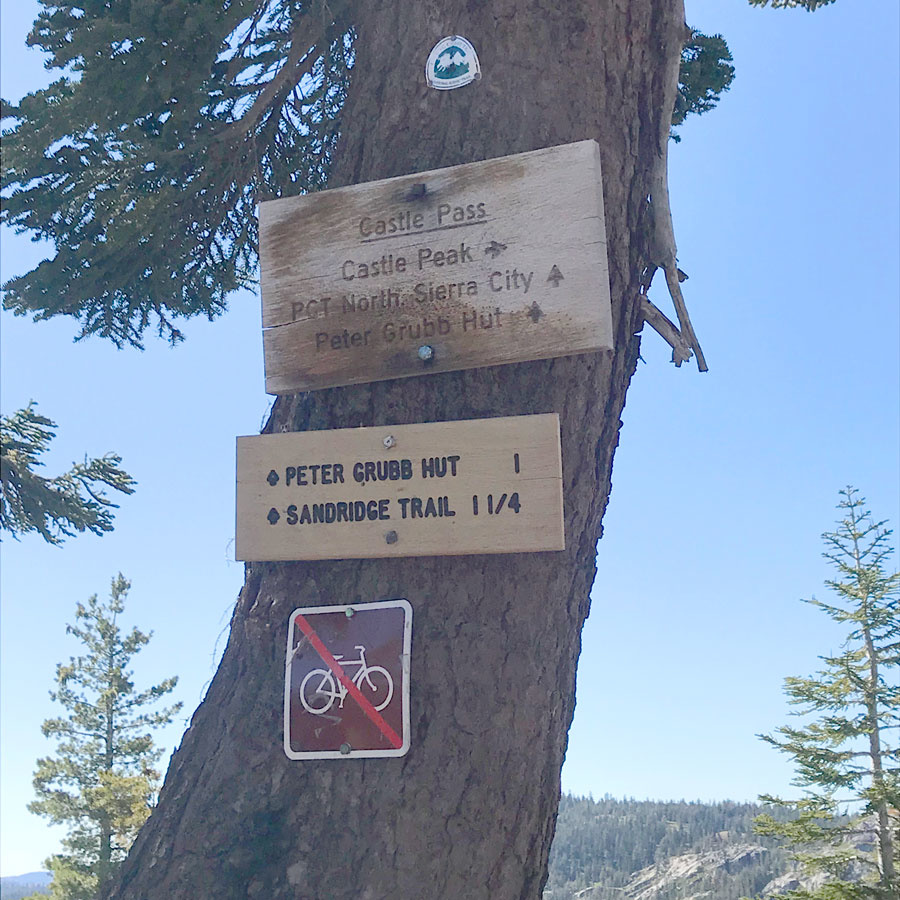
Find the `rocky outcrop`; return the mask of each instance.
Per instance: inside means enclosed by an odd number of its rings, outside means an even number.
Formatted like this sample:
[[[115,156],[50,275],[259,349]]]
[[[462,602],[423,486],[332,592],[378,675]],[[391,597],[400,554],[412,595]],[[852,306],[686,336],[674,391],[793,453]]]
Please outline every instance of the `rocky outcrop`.
[[[676,897],[680,900],[716,900],[721,896],[720,885],[748,870],[765,864],[770,851],[761,845],[748,842],[735,842],[675,856],[636,872],[624,888],[616,890],[617,895],[630,900],[668,900]],[[576,892],[573,896],[578,900],[605,900],[609,895],[607,887],[596,885]]]
[[[798,890],[815,891],[835,879],[819,873],[809,874],[777,839],[753,833],[753,822],[764,807],[723,803],[714,805],[564,797],[560,810],[553,876],[544,893],[544,900],[737,900],[748,897],[779,897]],[[878,877],[874,861],[878,843],[874,817],[868,816],[854,822],[844,818],[833,823],[836,829],[831,842],[805,849],[816,855],[834,855],[835,865],[831,867],[842,881],[860,883]]]
[[[676,856],[637,872],[625,888],[624,896],[630,900],[657,900],[674,889],[686,900],[713,900],[712,883],[723,876],[731,876],[761,861],[770,851],[758,844],[740,842]],[[693,888],[697,891],[688,894]]]

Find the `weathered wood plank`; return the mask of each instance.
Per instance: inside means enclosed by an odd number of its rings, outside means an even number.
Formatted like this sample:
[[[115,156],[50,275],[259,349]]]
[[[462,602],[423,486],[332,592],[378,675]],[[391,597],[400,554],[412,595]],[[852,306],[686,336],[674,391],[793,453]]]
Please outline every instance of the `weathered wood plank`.
[[[263,435],[237,438],[237,560],[283,560],[394,557],[561,550],[565,548],[559,418],[554,414],[407,425]]]
[[[598,145],[592,140],[573,144],[260,204],[260,244],[266,387],[269,393],[283,393],[579,353],[612,347],[606,244]],[[429,347],[434,355],[423,361],[419,350]]]

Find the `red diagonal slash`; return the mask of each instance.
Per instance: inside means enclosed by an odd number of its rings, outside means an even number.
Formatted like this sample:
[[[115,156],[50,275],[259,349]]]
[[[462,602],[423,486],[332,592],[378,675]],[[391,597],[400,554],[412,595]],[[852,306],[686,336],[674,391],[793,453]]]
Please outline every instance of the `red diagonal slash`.
[[[357,687],[348,677],[338,662],[330,652],[304,616],[298,613],[295,617],[295,621],[321,658],[340,682],[361,708],[364,713],[390,742],[395,749],[400,749],[403,744],[402,740],[369,701],[362,694]]]

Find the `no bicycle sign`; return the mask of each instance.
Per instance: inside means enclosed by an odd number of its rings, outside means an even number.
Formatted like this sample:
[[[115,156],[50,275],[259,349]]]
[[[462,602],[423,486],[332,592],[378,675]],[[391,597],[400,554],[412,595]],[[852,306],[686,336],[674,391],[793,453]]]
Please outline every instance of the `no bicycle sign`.
[[[404,599],[359,604],[300,608],[291,613],[288,631],[284,708],[284,749],[290,759],[331,759],[405,756],[409,748],[409,675],[412,617],[412,606]]]

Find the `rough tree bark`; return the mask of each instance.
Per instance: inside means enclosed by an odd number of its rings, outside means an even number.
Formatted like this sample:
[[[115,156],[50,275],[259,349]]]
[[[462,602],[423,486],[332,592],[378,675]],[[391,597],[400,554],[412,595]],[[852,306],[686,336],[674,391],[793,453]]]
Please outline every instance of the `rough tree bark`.
[[[565,553],[248,565],[220,669],[169,767],[160,801],[106,897],[127,900],[166,898],[373,900],[540,898],[559,798],[559,776],[574,708],[575,673],[620,420],[639,349],[641,279],[652,257],[649,199],[673,108],[672,75],[685,34],[682,0],[445,0],[439,3],[385,0],[358,6],[357,62],[331,185],[339,186],[592,138],[601,144],[616,351],[335,389],[278,399],[266,431],[307,430],[550,412],[561,416],[567,544]],[[415,609],[411,680],[412,747],[404,759],[290,762],[281,747],[286,617],[297,606],[374,600],[407,597]],[[436,39],[455,32],[472,39],[482,62],[483,80],[459,91],[439,92],[424,87],[423,63]]]

